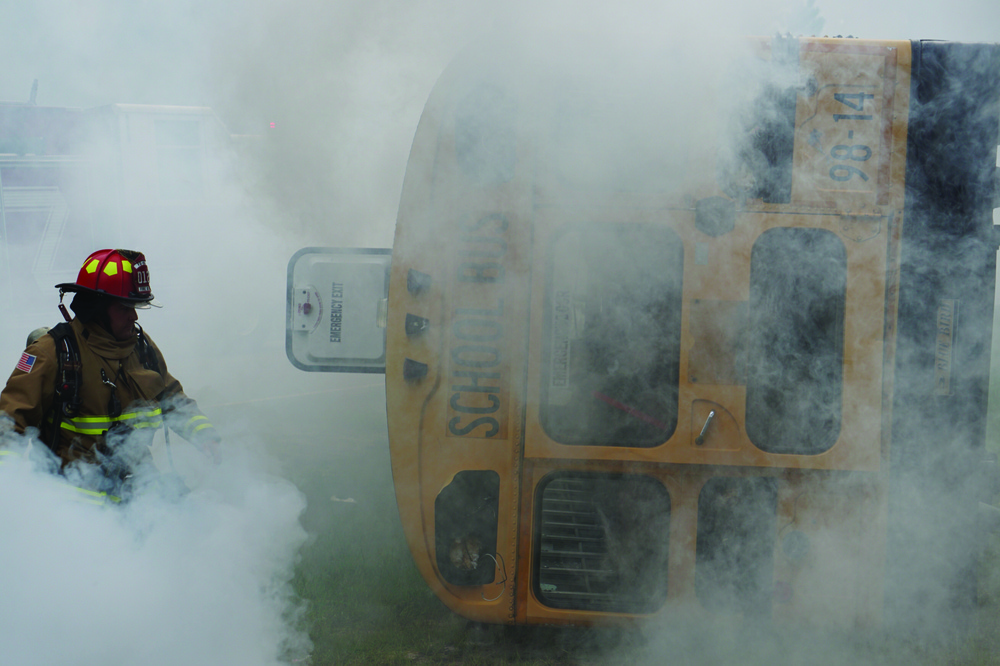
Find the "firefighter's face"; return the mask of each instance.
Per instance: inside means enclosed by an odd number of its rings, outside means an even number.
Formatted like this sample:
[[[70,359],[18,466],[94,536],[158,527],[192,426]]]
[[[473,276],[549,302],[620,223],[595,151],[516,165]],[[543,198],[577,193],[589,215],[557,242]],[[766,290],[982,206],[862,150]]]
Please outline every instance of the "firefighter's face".
[[[109,307],[107,312],[110,324],[110,331],[115,338],[119,340],[127,340],[135,335],[135,323],[137,319],[136,309],[130,305],[117,301],[113,301]]]

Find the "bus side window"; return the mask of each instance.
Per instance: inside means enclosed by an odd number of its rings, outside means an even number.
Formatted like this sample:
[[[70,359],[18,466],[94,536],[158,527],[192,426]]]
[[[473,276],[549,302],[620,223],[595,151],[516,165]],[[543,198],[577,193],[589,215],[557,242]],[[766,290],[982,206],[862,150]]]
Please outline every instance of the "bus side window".
[[[752,443],[765,452],[814,455],[828,450],[839,437],[841,417],[846,279],[846,249],[838,236],[826,230],[807,228],[775,228],[762,233],[752,248],[751,258],[745,430]]]
[[[773,574],[774,540],[777,503],[777,491],[774,479],[759,477],[713,477],[706,482],[699,494],[698,507],[695,586],[698,598],[707,609],[714,611],[736,611],[759,617],[766,617],[770,614],[771,582]]]
[[[668,490],[655,478],[639,474],[614,475],[559,472],[541,480],[537,491],[535,553],[532,577],[535,593],[543,604],[552,608],[637,613],[654,612],[666,601],[671,504]]]
[[[540,420],[551,439],[563,444],[630,446],[656,446],[668,440],[677,426],[683,246],[676,234],[669,227],[632,224],[570,227],[553,239],[548,276]]]

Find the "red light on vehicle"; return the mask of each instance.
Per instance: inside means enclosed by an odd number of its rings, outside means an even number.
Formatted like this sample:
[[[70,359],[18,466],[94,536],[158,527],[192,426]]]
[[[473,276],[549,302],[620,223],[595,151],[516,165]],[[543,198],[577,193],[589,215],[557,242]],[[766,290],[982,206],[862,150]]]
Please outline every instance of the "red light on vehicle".
[[[274,122],[270,122],[270,128],[273,129],[276,127],[276,123]]]

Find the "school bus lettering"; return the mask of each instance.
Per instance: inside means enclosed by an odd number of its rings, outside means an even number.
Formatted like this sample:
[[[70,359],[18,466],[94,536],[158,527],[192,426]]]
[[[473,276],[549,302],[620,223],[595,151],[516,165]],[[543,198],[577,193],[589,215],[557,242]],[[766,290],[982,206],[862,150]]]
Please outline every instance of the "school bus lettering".
[[[453,385],[451,390],[462,392],[495,392],[499,391],[499,385],[479,386],[479,380],[483,378],[500,380],[500,372],[483,372],[463,370],[455,370],[452,374],[453,377],[469,377],[473,384],[457,385]]]
[[[460,393],[454,393],[451,398],[449,403],[452,409],[459,412],[474,414],[486,414],[496,412],[499,408],[500,401],[497,395],[491,393],[486,396],[491,404],[487,407],[475,407],[460,405],[458,401],[462,394]]]
[[[471,367],[481,368],[486,367],[495,367],[500,363],[501,353],[498,348],[482,345],[463,345],[452,349],[452,359],[456,364]]]
[[[467,231],[471,232],[478,231],[488,224],[496,223],[496,233],[503,233],[508,230],[509,222],[505,215],[501,213],[490,213],[479,218],[473,223],[467,226]]]
[[[572,313],[571,308],[572,293],[568,290],[560,289],[553,294],[551,374],[550,385],[554,387],[567,387],[569,382],[570,352],[570,334]]]
[[[458,368],[472,368],[498,367],[502,355],[499,349],[485,345],[462,345],[452,350],[452,361],[457,367],[451,372],[453,379],[464,379],[464,383],[456,383],[451,386],[452,394],[449,401],[450,410],[459,414],[492,414],[501,410],[501,373],[497,371],[487,372]],[[479,417],[464,425],[462,416],[455,416],[448,421],[448,432],[455,436],[471,436],[492,437],[498,433],[500,424],[494,417]],[[470,434],[477,428],[486,425],[490,426],[485,433]],[[461,319],[453,328],[458,328]],[[502,327],[497,329],[502,335]]]
[[[832,147],[829,152],[829,157],[840,162],[830,167],[828,174],[831,180],[838,182],[847,182],[857,177],[866,182],[870,179],[869,175],[856,164],[850,162],[866,162],[873,157],[873,149],[869,145],[840,143]],[[865,102],[871,100],[872,106],[876,105],[874,93],[861,92],[853,93],[839,92],[833,94],[834,101],[841,104],[851,110],[861,112],[865,111]],[[874,114],[858,113],[832,113],[834,124],[843,121],[870,121],[874,119]],[[855,136],[855,130],[848,130],[846,138],[851,141]]]
[[[341,343],[344,286],[343,283],[332,282],[331,299],[330,329],[329,342]]]
[[[461,428],[457,428],[460,421],[460,417],[454,417],[449,423],[449,432],[457,436],[472,436],[489,438],[494,436],[499,432],[500,426],[499,422],[495,418],[489,417],[481,417],[477,418],[470,423]],[[471,435],[472,431],[483,425],[488,425],[490,429],[483,433]]]
[[[504,278],[504,266],[498,262],[485,262],[481,263],[473,262],[465,262],[459,265],[457,275],[457,279],[462,282],[491,283],[502,282]]]
[[[504,313],[504,300],[501,298],[497,298],[497,308],[458,308],[454,311],[456,316],[484,316],[501,317]]]
[[[864,111],[864,100],[869,99],[874,100],[874,95],[866,93],[834,93],[834,100],[842,103],[855,110],[860,111]],[[870,120],[874,117],[869,114],[833,114],[833,118],[836,123],[842,120]]]
[[[460,240],[465,246],[461,253],[465,257],[501,259],[506,255],[508,247],[506,239],[498,235],[507,231],[509,223],[505,215],[498,213],[491,213],[478,218],[470,224],[466,225],[465,229],[470,235],[461,236]],[[460,282],[489,283],[499,283],[505,280],[505,268],[500,261],[470,262],[461,262],[458,267],[457,278]]]
[[[849,160],[861,162],[869,160],[872,155],[872,150],[869,146],[859,145],[848,146],[842,144],[833,147],[830,152],[832,158],[839,160]],[[862,180],[866,181],[869,179],[868,175],[856,167],[846,164],[832,166],[829,172],[831,179],[841,182],[849,180],[855,175],[858,175]]]
[[[934,377],[936,395],[951,395],[952,356],[953,342],[953,328],[956,305],[956,301],[952,299],[943,299],[939,305],[936,314],[937,318],[935,350]]]
[[[474,236],[466,236],[461,238],[462,242],[481,247],[477,250],[469,250],[465,254],[471,257],[480,257],[497,259],[503,257],[506,253],[508,248],[507,243],[503,238]]]
[[[487,437],[504,436],[507,392],[505,380],[507,362],[504,294],[506,273],[505,259],[509,248],[509,242],[505,235],[510,225],[507,216],[501,213],[492,212],[469,217],[459,225],[456,279],[453,287],[449,346],[451,391],[448,401],[447,432],[449,436]],[[486,415],[475,418],[467,415]]]
[[[480,342],[497,340],[503,336],[503,329],[502,325],[499,321],[475,319],[462,319],[454,323],[453,328],[453,333],[457,339]]]

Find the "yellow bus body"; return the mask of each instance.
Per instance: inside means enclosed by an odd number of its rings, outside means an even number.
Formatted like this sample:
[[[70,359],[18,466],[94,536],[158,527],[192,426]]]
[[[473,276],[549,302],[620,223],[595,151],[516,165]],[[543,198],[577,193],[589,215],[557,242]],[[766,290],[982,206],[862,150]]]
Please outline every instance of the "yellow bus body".
[[[679,157],[658,153],[672,139],[654,131],[651,162],[642,163],[642,131],[634,151],[643,175],[637,185],[625,159],[620,181],[601,170],[620,157],[614,146],[595,148],[596,158],[572,142],[605,122],[647,122],[661,110],[631,106],[663,96],[641,90],[621,108],[601,109],[602,94],[577,93],[587,73],[542,60],[460,58],[442,77],[427,103],[414,140],[399,212],[391,266],[385,367],[392,466],[402,524],[418,569],[436,594],[454,611],[474,621],[509,624],[587,624],[631,617],[655,618],[682,603],[693,615],[765,614],[777,622],[814,622],[844,628],[877,626],[882,620],[887,543],[901,245],[906,209],[907,142],[911,100],[912,42],[779,38],[751,41],[748,52],[764,67],[792,48],[795,79],[776,86],[795,103],[789,126],[790,181],[761,196],[760,180],[741,172],[727,176],[719,140],[726,130],[718,80],[682,87],[691,122],[677,128]],[[799,451],[796,438],[823,429],[825,415],[803,415],[802,429],[780,446],[763,442],[782,433],[759,415],[768,403],[747,365],[748,345],[742,333],[771,287],[753,282],[782,251],[768,249],[787,237],[805,248],[829,247],[842,286],[834,295],[843,320],[835,338],[838,387],[833,393],[835,427]],[[567,387],[574,335],[621,299],[621,285],[609,285],[600,312],[585,296],[602,274],[640,282],[659,271],[620,265],[662,256],[663,285],[678,285],[679,316],[651,307],[651,326],[678,331],[669,351],[678,361],[652,373],[653,381],[677,373],[663,415],[654,413],[663,400],[635,389],[632,403],[603,388]],[[549,491],[553,508],[564,491],[601,496],[583,509],[591,522],[628,519],[628,498],[669,507],[663,550],[634,542],[613,553],[613,529],[605,525],[593,570],[615,572],[600,593],[565,592],[553,545],[542,545],[542,505]],[[442,492],[469,471],[496,491],[487,513],[495,515],[495,549],[451,531],[443,542],[435,518]],[[757,560],[698,530],[736,507],[745,491],[757,494],[740,511],[767,513],[762,536],[728,527],[730,536],[752,539]],[[602,411],[633,430],[640,446],[620,443],[612,425],[597,443],[573,419]],[[747,586],[699,556],[699,547],[753,568],[760,580]],[[620,256],[604,243],[625,236],[650,249]],[[478,491],[455,489],[450,501],[477,511]],[[630,130],[611,127],[611,140],[633,140]],[[809,281],[808,257],[793,277]],[[463,571],[493,569],[469,583]],[[719,579],[700,578],[699,569],[718,571]],[[664,109],[664,122],[676,122],[677,110]],[[662,566],[662,581],[646,569]],[[627,350],[613,363],[631,363]],[[630,75],[622,88],[644,79]],[[479,126],[468,119],[486,113]]]

